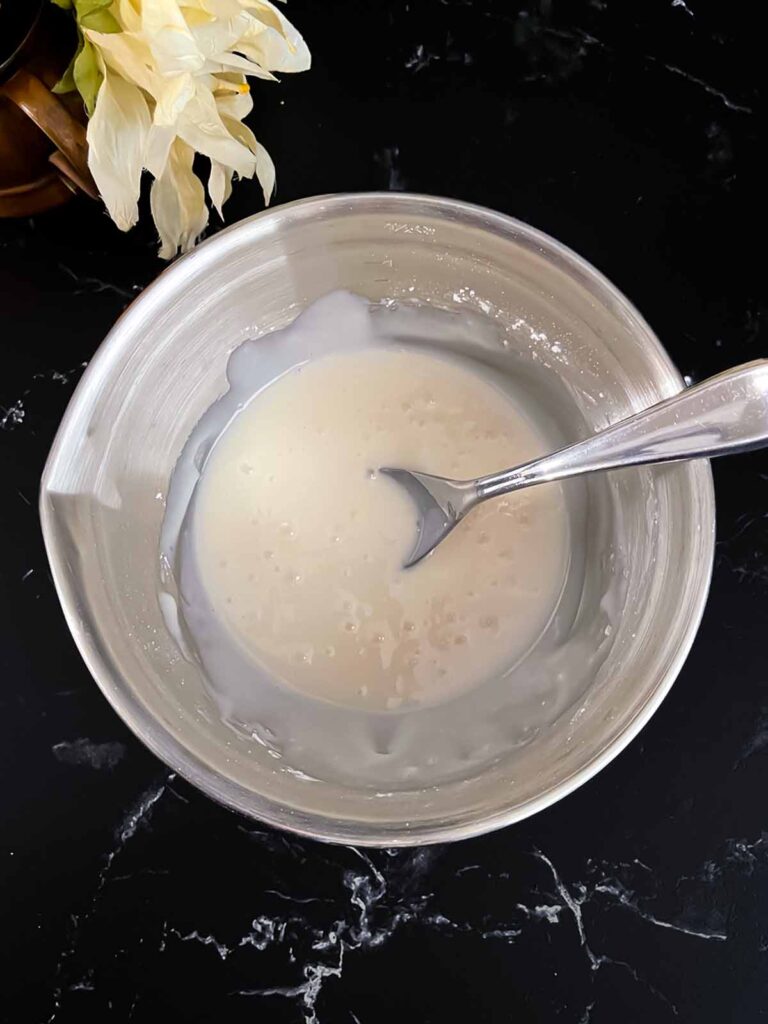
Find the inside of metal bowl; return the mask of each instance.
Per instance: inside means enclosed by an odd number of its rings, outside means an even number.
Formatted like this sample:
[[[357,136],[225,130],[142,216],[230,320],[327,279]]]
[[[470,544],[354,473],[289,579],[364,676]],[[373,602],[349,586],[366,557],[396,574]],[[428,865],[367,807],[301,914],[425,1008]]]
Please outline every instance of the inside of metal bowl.
[[[594,625],[589,642],[567,656],[590,667],[582,694],[549,728],[478,773],[424,789],[381,791],[381,787],[306,780],[223,725],[208,697],[199,666],[182,655],[158,602],[158,546],[169,479],[187,437],[207,406],[226,389],[226,359],[237,343],[287,324],[313,300],[340,287],[377,301],[421,302],[447,309],[470,309],[495,327],[482,358],[542,395],[566,440],[575,440],[679,390],[680,379],[647,325],[607,280],[554,241],[509,218],[455,202],[398,193],[308,199],[258,216],[227,230],[169,269],[134,303],[114,328],[81,381],[54,445],[42,484],[41,515],[54,576],[72,632],[93,675],[122,717],[160,757],[215,798],[273,824],[332,840],[391,846],[467,836],[523,818],[571,791],[619,751],[649,717],[672,683],[692,640],[703,609],[711,567],[714,517],[710,473],[705,463],[623,471],[588,481],[590,526],[584,534],[583,556],[591,567],[573,615]],[[604,628],[606,592],[616,603]]]

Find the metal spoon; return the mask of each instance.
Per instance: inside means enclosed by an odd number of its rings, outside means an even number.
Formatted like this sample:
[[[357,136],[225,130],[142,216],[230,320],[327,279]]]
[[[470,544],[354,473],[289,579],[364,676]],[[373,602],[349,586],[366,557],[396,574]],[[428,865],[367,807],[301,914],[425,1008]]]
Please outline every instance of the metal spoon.
[[[406,569],[427,556],[474,507],[485,500],[527,487],[597,471],[744,452],[768,445],[768,359],[753,361],[724,372],[609,427],[587,439],[520,466],[474,480],[459,481],[401,468],[382,467],[380,471],[401,484],[416,502],[418,513],[418,534],[415,546],[405,563]]]

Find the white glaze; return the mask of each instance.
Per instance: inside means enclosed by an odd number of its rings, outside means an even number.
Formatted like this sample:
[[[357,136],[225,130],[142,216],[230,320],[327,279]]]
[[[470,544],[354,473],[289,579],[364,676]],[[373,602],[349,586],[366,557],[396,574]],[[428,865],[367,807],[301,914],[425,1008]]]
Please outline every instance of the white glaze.
[[[621,595],[603,593],[607,618],[581,615],[585,594],[600,582],[585,575],[585,489],[579,480],[521,494],[505,508],[498,502],[476,511],[443,549],[414,571],[413,592],[379,619],[376,613],[389,601],[415,527],[413,510],[393,482],[365,474],[386,461],[461,477],[498,469],[562,443],[545,411],[492,366],[472,356],[491,343],[492,330],[470,314],[371,304],[347,293],[333,293],[312,304],[290,327],[241,346],[229,357],[229,391],[206,412],[185,446],[171,482],[161,544],[163,614],[183,653],[201,662],[215,706],[225,723],[257,742],[295,774],[388,790],[466,777],[532,740],[578,700],[611,645],[602,631]],[[380,437],[338,438],[328,449],[318,444],[317,428],[348,430],[377,389],[361,382],[376,362],[381,392],[393,407],[384,417]],[[392,672],[392,659],[403,660],[408,609],[418,606],[425,667],[420,673]],[[311,410],[311,396],[323,395],[322,378],[344,359],[360,383],[347,403],[321,401]],[[422,406],[436,373],[461,401],[435,433]],[[458,601],[455,622],[442,621],[447,647],[429,641],[430,595]],[[364,529],[354,531],[348,519],[342,542],[350,557],[328,561],[342,508],[356,511]],[[299,479],[328,480],[319,502],[303,504]],[[303,592],[292,605],[308,619],[306,628],[286,630],[287,594]],[[592,508],[590,533],[593,546],[611,514]],[[349,621],[358,627],[346,643],[325,639]],[[265,589],[250,603],[235,599],[250,583]],[[272,443],[280,420],[288,454]],[[351,596],[342,595],[345,569],[353,572]],[[375,559],[356,580],[365,553]],[[453,567],[454,576],[441,578],[441,566]],[[377,578],[375,601],[365,590]],[[269,498],[268,477],[280,488]],[[353,643],[363,631],[363,655]],[[319,651],[334,646],[334,658]],[[339,484],[340,469],[351,475]]]
[[[401,568],[416,533],[415,509],[404,491],[376,470],[382,465],[402,465],[463,478],[532,459],[546,450],[545,442],[507,396],[460,362],[410,350],[373,347],[324,357],[288,373],[252,399],[220,437],[202,473],[192,527],[201,582],[217,615],[251,658],[277,679],[311,696],[376,711],[445,700],[506,670],[528,652],[550,619],[562,590],[567,564],[568,524],[560,485],[544,486],[484,505],[459,526],[435,554],[409,571]],[[338,332],[348,330],[343,315],[339,315]]]

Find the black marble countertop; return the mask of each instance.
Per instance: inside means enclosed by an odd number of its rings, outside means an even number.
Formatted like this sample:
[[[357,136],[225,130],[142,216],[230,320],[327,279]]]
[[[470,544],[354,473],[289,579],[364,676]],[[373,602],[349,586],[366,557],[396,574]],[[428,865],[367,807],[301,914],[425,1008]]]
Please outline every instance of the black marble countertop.
[[[122,236],[97,206],[82,202],[25,222],[0,222],[0,478],[2,482],[0,750],[0,1019],[11,1022],[208,1021],[325,1024],[591,1022],[758,1022],[768,1017],[768,681],[766,677],[768,458],[758,454],[717,464],[718,544],[712,594],[697,641],[675,687],[651,722],[622,755],[575,794],[521,825],[462,844],[396,852],[326,847],[271,831],[216,806],[157,762],[122,725],[88,675],[67,632],[45,561],[36,508],[38,480],[55,429],[82,369],[121,310],[159,271],[150,222]],[[455,196],[506,211],[556,236],[608,274],[648,318],[684,374],[694,380],[765,353],[765,261],[760,238],[767,167],[762,152],[764,39],[753,3],[694,0],[522,0],[293,0],[288,11],[314,49],[315,68],[276,87],[258,84],[254,127],[276,159],[280,202],[322,192],[391,188]],[[259,209],[259,187],[247,181],[237,186],[226,211],[230,222]]]

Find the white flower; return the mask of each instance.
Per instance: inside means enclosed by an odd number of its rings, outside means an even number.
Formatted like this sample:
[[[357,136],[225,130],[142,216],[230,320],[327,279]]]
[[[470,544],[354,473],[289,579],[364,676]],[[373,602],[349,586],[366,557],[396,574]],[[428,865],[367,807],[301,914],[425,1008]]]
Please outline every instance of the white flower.
[[[160,256],[167,258],[192,247],[209,220],[204,190],[192,167],[196,152],[210,159],[209,197],[219,212],[231,191],[232,176],[259,178],[267,204],[274,189],[274,167],[269,155],[241,121],[253,107],[246,76],[274,80],[273,72],[298,72],[310,67],[310,54],[301,36],[269,0],[111,0],[103,0],[118,28],[104,33],[79,23],[86,40],[94,49],[97,66],[103,77],[88,126],[89,166],[112,219],[124,231],[137,221],[141,173],[146,168],[155,177],[149,199],[161,242]]]

